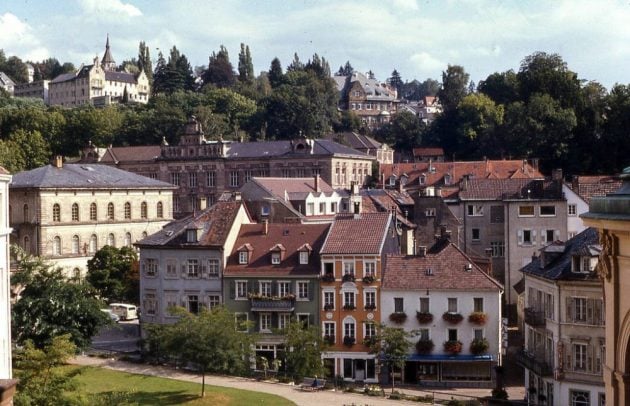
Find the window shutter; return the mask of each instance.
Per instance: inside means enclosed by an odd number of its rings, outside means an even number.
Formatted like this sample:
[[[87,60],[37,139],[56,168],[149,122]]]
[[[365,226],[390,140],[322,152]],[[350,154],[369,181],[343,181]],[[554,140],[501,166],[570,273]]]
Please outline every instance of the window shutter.
[[[572,308],[573,302],[573,298],[569,297],[567,297],[566,300],[566,322],[572,322],[573,320]]]
[[[593,348],[591,345],[587,345],[589,346],[586,346],[587,351],[586,352],[586,369],[588,372],[592,372],[593,364]]]
[[[142,260],[141,265],[141,272],[142,274],[146,274],[146,260]]]
[[[594,321],[594,300],[592,299],[588,299],[587,302],[587,323],[590,324],[595,324]]]
[[[229,283],[230,291],[230,297],[231,299],[235,299],[236,291],[236,281],[234,281]]]
[[[308,298],[311,302],[314,298],[314,289],[315,291],[313,284],[309,283],[307,284],[308,294]]]
[[[559,230],[555,230],[554,233],[554,237],[556,241],[560,240],[560,232]]]
[[[518,230],[517,234],[518,236],[518,244],[521,245],[523,244],[523,232],[522,230]]]
[[[602,323],[602,300],[598,299],[594,299],[594,315],[593,324],[597,325],[601,325]]]
[[[207,263],[208,261],[207,259],[203,259],[202,261],[201,268],[201,277],[204,278],[208,278],[208,267]]]
[[[187,276],[187,269],[185,264],[182,264],[181,267],[181,273],[183,278],[186,278]]]
[[[532,230],[531,232],[532,238],[532,245],[536,245],[536,240],[537,234],[536,230]]]
[[[543,245],[547,242],[546,237],[546,233],[543,229],[541,232],[541,242]]]
[[[573,370],[572,361],[572,355],[573,347],[569,345],[565,345],[566,353],[566,369],[569,370]]]

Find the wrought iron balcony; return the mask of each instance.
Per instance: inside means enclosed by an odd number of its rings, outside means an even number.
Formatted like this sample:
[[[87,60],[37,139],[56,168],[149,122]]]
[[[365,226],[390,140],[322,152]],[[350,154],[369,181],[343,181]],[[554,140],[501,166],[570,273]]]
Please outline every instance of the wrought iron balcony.
[[[251,311],[258,312],[293,312],[295,305],[295,299],[274,299],[272,300],[264,298],[250,298]]]
[[[546,320],[545,316],[544,311],[534,309],[536,308],[525,308],[524,315],[525,323],[531,326],[536,327],[544,327],[546,324]]]
[[[541,377],[551,376],[553,372],[551,365],[544,360],[545,358],[543,353],[533,352],[526,350],[521,350],[516,356],[516,362],[523,367],[533,372],[537,375]]]

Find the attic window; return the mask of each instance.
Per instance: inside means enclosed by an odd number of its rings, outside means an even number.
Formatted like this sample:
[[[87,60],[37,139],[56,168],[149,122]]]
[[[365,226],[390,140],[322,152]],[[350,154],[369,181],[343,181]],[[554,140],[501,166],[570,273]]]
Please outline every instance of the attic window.
[[[288,229],[284,229],[283,232],[283,236],[287,236],[289,235],[289,231]]]
[[[307,251],[301,251],[299,254],[299,263],[302,264],[308,264],[309,252]]]
[[[198,242],[197,233],[197,229],[188,229],[187,232],[187,242],[190,243],[194,243]]]
[[[426,273],[427,276],[429,276],[433,275],[433,271],[432,268],[427,268],[425,273]]]
[[[397,176],[393,175],[389,177],[389,185],[391,186],[395,186],[396,182],[396,177]]]
[[[271,263],[275,265],[280,264],[281,258],[280,252],[272,252],[271,257]]]
[[[418,178],[418,180],[420,185],[424,185],[426,181],[426,177],[423,175]]]
[[[594,270],[594,266],[596,262],[596,258],[592,258],[587,256],[573,256],[573,272],[578,273],[589,273]]]
[[[444,177],[444,184],[446,185],[450,185],[451,183],[451,179],[452,179],[450,175],[449,174],[445,174]]]
[[[239,264],[247,264],[248,262],[248,252],[246,251],[240,251],[239,254]]]

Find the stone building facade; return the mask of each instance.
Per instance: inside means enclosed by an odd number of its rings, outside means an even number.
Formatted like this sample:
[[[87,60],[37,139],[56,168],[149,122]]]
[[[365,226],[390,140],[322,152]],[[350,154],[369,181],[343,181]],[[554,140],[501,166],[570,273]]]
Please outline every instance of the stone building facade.
[[[10,223],[13,228],[12,242],[20,246],[27,252],[47,259],[65,270],[69,276],[83,276],[89,260],[97,250],[106,245],[117,246],[131,246],[136,241],[159,230],[172,219],[172,197],[174,186],[104,165],[63,164],[61,157],[56,157],[54,164],[15,174],[10,189]]]
[[[9,248],[11,228],[9,226],[9,184],[11,181],[11,176],[4,168],[0,167],[0,380],[12,378],[11,354],[12,350],[11,339],[10,279]]]

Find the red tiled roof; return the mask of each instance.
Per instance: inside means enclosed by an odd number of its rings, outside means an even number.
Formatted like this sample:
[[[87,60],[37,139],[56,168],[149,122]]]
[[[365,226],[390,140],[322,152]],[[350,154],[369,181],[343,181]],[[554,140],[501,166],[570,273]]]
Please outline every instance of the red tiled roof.
[[[589,204],[592,197],[603,197],[618,190],[621,186],[622,182],[619,178],[610,176],[575,176],[571,185],[573,190]]]
[[[459,193],[460,200],[489,200],[522,199],[528,198],[535,199],[552,199],[557,200],[562,199],[562,185],[560,182],[537,179],[478,179],[468,181],[466,185]]]
[[[269,223],[267,235],[264,231],[265,224],[245,224],[241,226],[237,239],[234,245],[234,249],[228,258],[224,276],[253,276],[257,275],[272,276],[292,276],[317,275],[319,271],[319,261],[317,253],[324,243],[329,224],[291,224]],[[271,265],[271,250],[280,243],[286,250],[285,256],[278,265]],[[238,248],[248,244],[253,248],[248,264],[239,264]],[[299,264],[299,251],[306,243],[314,249],[309,258],[309,264]]]
[[[497,179],[516,178],[539,179],[544,177],[538,170],[526,161],[522,160],[487,160],[483,161],[431,162],[431,170],[428,163],[408,163],[386,164],[380,165],[381,180],[387,181],[389,177],[393,174],[399,177],[405,173],[408,177],[406,187],[424,187],[444,184],[444,177],[447,173],[451,177],[450,184],[458,184],[465,175],[471,175],[471,179],[493,178]],[[420,185],[418,179],[421,175],[425,176],[424,184]]]
[[[387,255],[385,259],[382,288],[389,290],[423,290],[427,289],[446,290],[497,290],[502,289],[501,284],[482,271],[469,257],[452,243],[448,243],[438,252],[428,252],[424,257],[418,256]],[[432,275],[427,275],[427,269],[431,269]],[[465,269],[470,263],[471,271]]]
[[[417,156],[437,156],[435,155],[443,156],[444,152],[443,148],[439,147],[420,147],[418,148],[413,148],[413,153],[414,157]]]
[[[152,161],[161,155],[161,147],[159,146],[138,146],[116,147],[109,147],[99,162],[115,162],[113,163],[122,162]]]
[[[315,193],[314,177],[304,178],[290,178],[264,177],[254,177],[252,180],[266,189],[274,195],[284,198],[285,192],[289,194],[298,193]],[[319,186],[320,192],[331,193],[335,190],[320,177],[319,182]]]
[[[383,247],[384,240],[390,223],[390,212],[381,212],[379,213],[362,213],[355,218],[354,215],[343,215],[337,216],[329,232],[324,245],[320,254],[380,254]]]

